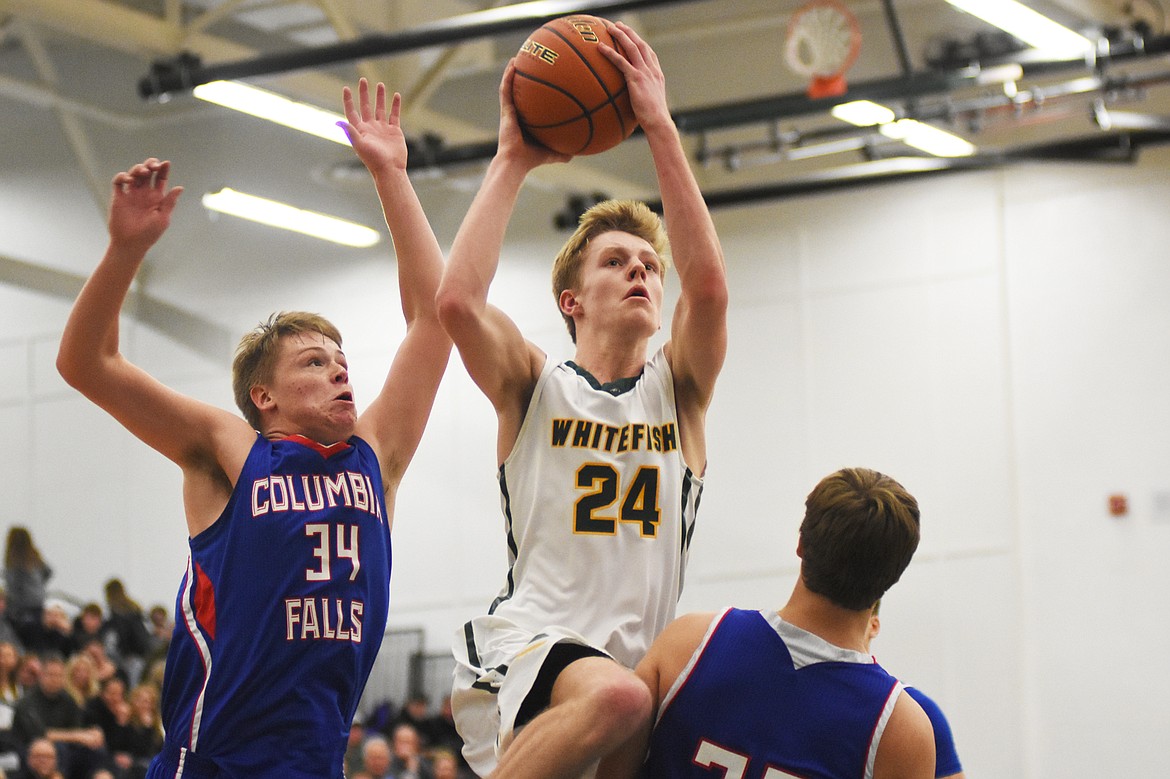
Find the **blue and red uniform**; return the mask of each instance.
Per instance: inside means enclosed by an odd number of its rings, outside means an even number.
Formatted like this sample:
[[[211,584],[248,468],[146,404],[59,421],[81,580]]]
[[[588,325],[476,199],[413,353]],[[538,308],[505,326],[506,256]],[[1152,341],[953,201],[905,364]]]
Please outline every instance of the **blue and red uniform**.
[[[379,463],[368,443],[356,437],[328,448],[301,437],[270,441],[258,435],[222,516],[209,528],[190,540],[190,559],[177,599],[175,632],[168,652],[162,700],[166,745],[147,773],[150,779],[202,779],[210,776],[341,779],[347,737],[356,707],[383,638],[388,613],[391,548]]]
[[[723,775],[727,779],[776,779],[795,776],[805,779],[861,779],[872,776],[874,758],[884,729],[903,686],[868,655],[838,647],[784,621],[775,613],[729,609],[719,616],[664,699],[650,744],[646,774],[657,779],[709,779]]]

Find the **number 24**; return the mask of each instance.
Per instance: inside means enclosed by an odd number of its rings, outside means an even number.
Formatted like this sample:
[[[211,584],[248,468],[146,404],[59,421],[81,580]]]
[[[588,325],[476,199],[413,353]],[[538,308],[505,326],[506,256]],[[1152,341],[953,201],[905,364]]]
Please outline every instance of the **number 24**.
[[[655,537],[660,517],[659,500],[659,468],[652,466],[641,466],[634,475],[621,502],[618,518],[613,517],[611,508],[617,501],[620,477],[614,466],[603,463],[587,463],[578,470],[575,483],[578,489],[591,490],[576,501],[574,508],[574,533],[615,536],[618,521],[640,523],[642,537]]]

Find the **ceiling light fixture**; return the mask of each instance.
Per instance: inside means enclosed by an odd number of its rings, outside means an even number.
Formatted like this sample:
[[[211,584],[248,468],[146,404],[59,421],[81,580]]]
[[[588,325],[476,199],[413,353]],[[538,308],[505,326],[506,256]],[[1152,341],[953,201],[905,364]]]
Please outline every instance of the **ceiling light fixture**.
[[[886,107],[868,100],[857,100],[839,104],[833,107],[830,112],[832,116],[843,121],[862,127],[884,124],[895,121],[896,116],[894,111]]]
[[[976,147],[964,139],[928,124],[911,119],[903,119],[879,126],[879,131],[885,136],[939,157],[958,157],[974,155]]]
[[[1095,48],[1091,40],[1014,0],[947,0],[950,4],[1003,30],[1031,46],[1056,56],[1080,57],[1086,55]]]
[[[346,120],[343,116],[308,104],[295,101],[278,94],[237,81],[216,81],[194,87],[193,94],[197,98],[260,118],[343,145],[350,145],[348,138],[337,122]]]
[[[374,245],[380,240],[380,234],[371,228],[346,220],[299,208],[275,201],[225,188],[216,193],[203,194],[202,203],[206,208],[271,226],[296,232],[351,247],[364,248]]]

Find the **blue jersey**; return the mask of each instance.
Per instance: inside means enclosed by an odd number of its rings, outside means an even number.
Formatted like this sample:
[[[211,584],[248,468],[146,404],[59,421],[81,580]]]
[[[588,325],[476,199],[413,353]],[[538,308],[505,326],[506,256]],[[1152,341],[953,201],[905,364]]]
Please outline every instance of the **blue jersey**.
[[[340,779],[349,727],[384,634],[388,611],[391,552],[379,462],[369,445],[357,437],[327,448],[301,437],[272,441],[257,437],[223,513],[211,527],[190,540],[190,558],[177,600],[175,630],[167,657],[162,702],[166,747],[148,775],[167,778],[197,776]]]
[[[934,734],[934,739],[936,751],[936,777],[949,777],[962,772],[961,762],[958,756],[949,722],[936,702],[916,688],[907,686],[906,691],[921,707],[930,719]]]
[[[869,656],[838,647],[781,620],[777,614],[731,609],[720,615],[663,701],[652,738],[646,768],[649,777],[708,779],[719,775],[731,779],[780,779],[787,776],[808,779],[860,779],[871,776],[877,747],[902,686]]]

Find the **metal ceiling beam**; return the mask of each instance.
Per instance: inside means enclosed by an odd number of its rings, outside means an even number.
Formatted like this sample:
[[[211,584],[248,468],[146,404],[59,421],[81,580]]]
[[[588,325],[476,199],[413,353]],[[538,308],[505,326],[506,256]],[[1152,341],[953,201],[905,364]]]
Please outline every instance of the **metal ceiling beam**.
[[[845,94],[828,98],[810,99],[805,92],[800,92],[713,106],[679,113],[675,117],[681,131],[698,133],[705,131],[820,114],[841,101],[866,99],[879,103],[947,93],[979,83],[979,76],[984,68],[1007,64],[1020,64],[1025,76],[1049,75],[1070,70],[1100,70],[1109,64],[1170,53],[1170,35],[1119,42],[1090,62],[1083,60],[1030,61],[1030,52],[1022,52],[1016,56],[975,63],[969,67],[947,71],[924,71],[896,77],[852,84]]]
[[[615,13],[664,5],[674,5],[695,0],[536,0],[462,15],[389,34],[375,34],[326,46],[301,49],[204,67],[197,56],[186,54],[172,60],[155,63],[150,74],[139,81],[139,94],[146,99],[191,89],[195,86],[217,80],[231,80],[316,67],[371,57],[383,57],[439,45],[444,45],[512,32],[528,31],[549,20],[572,13]]]
[[[201,355],[218,361],[231,354],[237,338],[236,334],[201,316],[146,294],[137,288],[129,294],[124,313],[153,328],[177,343],[184,345]],[[47,295],[65,301],[73,301],[80,292],[87,277],[6,256],[0,254],[0,284]]]

